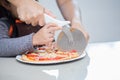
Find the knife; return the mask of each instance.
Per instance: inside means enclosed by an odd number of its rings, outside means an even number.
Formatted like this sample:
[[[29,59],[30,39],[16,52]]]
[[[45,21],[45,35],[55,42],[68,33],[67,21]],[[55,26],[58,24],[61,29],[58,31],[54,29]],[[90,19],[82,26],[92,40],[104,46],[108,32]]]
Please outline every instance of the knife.
[[[50,16],[46,14],[44,14],[45,20],[46,25],[48,23],[52,23],[50,22],[55,23],[59,26],[63,26],[71,24],[70,23],[70,21],[61,21],[51,17],[52,16]]]
[[[87,42],[83,33],[79,30],[72,28],[69,27],[70,21],[61,21],[51,17],[49,15],[45,14],[44,13],[45,18],[45,22],[48,23],[53,22],[51,23],[55,23],[59,26],[62,26],[63,27],[61,32],[59,34],[57,38],[57,45],[60,50],[65,51],[69,51],[74,49],[81,53],[84,51],[87,45]]]

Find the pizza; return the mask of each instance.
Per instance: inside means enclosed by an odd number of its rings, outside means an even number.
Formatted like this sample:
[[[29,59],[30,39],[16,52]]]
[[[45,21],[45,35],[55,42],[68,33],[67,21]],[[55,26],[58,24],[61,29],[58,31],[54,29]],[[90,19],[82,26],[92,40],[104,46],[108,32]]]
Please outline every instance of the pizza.
[[[22,55],[21,59],[25,61],[33,62],[37,62],[52,61],[56,61],[67,60],[71,59],[76,58],[80,55],[79,54],[76,50],[66,51],[61,51],[57,49],[53,50],[51,49],[47,49],[43,47],[39,47],[41,48],[38,48],[32,52],[28,52],[27,54],[22,54]]]

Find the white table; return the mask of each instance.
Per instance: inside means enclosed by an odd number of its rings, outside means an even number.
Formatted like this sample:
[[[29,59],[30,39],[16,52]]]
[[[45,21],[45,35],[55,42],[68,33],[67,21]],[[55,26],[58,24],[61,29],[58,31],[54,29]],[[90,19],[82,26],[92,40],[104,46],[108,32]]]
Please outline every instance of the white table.
[[[15,58],[16,57],[6,58],[1,57],[0,60],[0,80],[120,80],[120,46],[120,42],[109,42],[107,43],[99,43],[89,44],[86,50],[88,54],[86,57],[80,60],[68,63],[63,64],[49,65],[30,65],[21,63],[16,61]]]
[[[88,55],[90,59],[89,65],[87,69],[87,76],[85,80],[120,80],[120,41],[115,41],[117,42],[110,42],[102,43],[98,43],[90,44],[87,49]]]

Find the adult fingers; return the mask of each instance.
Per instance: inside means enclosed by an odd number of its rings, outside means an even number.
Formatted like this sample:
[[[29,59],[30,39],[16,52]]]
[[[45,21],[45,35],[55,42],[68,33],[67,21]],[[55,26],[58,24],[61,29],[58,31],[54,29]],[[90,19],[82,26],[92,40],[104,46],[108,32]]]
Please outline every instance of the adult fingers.
[[[35,16],[31,19],[31,21],[32,19],[31,24],[34,26],[38,25],[38,16],[37,15],[33,15]]]
[[[43,12],[39,14],[39,18],[38,16],[39,20],[39,25],[42,26],[45,24],[44,14],[45,10],[43,7]]]
[[[50,16],[54,18],[56,18],[56,17],[52,12],[47,9],[45,9],[45,13]]]

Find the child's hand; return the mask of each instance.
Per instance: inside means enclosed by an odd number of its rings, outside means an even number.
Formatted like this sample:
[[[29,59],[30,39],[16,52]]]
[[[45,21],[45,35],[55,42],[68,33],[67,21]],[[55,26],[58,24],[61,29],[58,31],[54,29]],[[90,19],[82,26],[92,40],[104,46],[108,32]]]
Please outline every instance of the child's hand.
[[[60,30],[62,28],[57,25],[53,23],[48,23],[50,24],[47,24],[42,28],[35,34],[33,36],[33,43],[34,47],[36,45],[45,45],[43,44],[47,45],[49,42],[49,44],[52,43],[53,39],[54,41],[54,34],[56,30]]]

